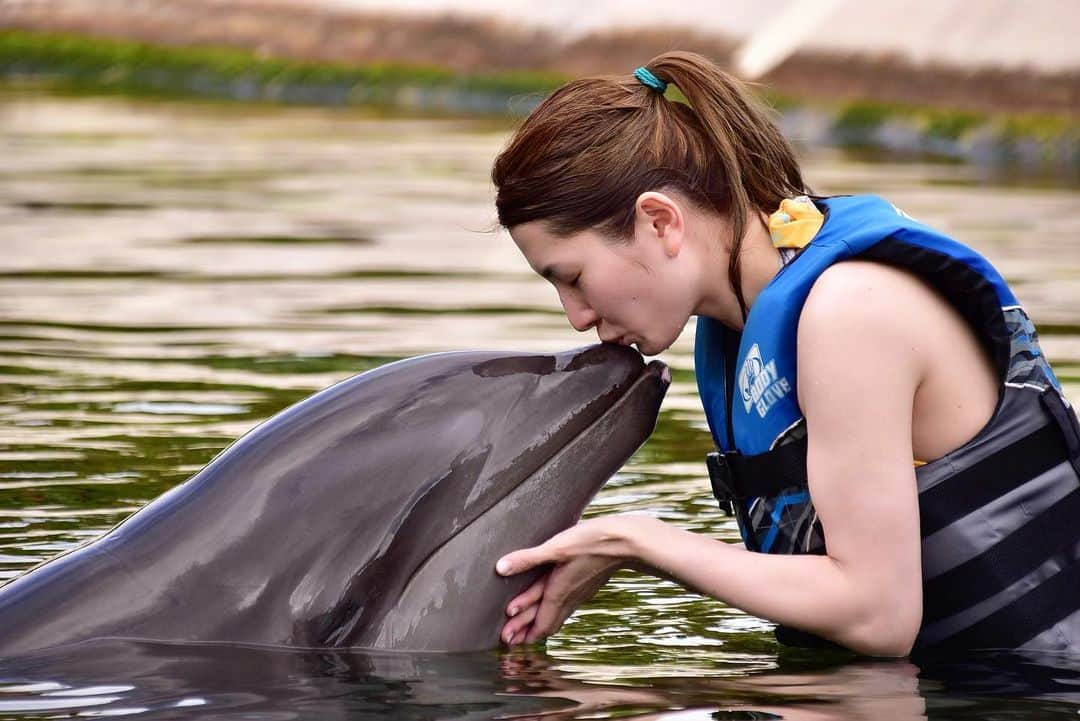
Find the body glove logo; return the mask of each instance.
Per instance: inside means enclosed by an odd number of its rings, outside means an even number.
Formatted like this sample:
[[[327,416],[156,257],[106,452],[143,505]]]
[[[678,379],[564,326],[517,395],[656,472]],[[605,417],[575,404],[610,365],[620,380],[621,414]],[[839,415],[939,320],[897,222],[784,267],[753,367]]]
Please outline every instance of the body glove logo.
[[[748,414],[753,406],[761,418],[765,417],[771,407],[781,398],[790,392],[791,386],[787,378],[778,376],[775,359],[763,362],[759,347],[755,342],[750,348],[738,373],[738,384],[745,409]]]

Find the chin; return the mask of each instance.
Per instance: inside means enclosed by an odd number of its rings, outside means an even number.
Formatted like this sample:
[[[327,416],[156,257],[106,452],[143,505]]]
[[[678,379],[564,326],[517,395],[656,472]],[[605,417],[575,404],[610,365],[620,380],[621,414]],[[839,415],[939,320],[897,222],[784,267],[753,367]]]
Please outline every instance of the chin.
[[[654,356],[659,354],[671,347],[678,338],[677,334],[665,342],[658,343],[650,339],[641,339],[634,344],[642,355],[649,356]]]
[[[649,341],[639,341],[634,344],[642,355],[649,356],[656,355],[666,349],[666,347],[657,348],[656,346]]]

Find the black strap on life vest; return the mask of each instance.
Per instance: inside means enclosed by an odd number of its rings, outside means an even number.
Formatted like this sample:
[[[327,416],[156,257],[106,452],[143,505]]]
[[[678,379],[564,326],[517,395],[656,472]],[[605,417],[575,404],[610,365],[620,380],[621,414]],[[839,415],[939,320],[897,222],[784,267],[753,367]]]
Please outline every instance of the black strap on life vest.
[[[1009,605],[993,613],[933,647],[935,652],[963,650],[986,647],[985,639],[994,639],[995,648],[1017,648],[1077,610],[1076,596],[1080,583],[1080,563],[1072,563],[1044,582],[1036,586]]]
[[[1037,568],[1046,560],[1060,554],[1069,554],[1077,541],[1075,527],[1076,519],[1080,517],[1080,487],[990,548],[947,572],[924,583],[924,603],[923,622],[928,625],[959,612],[971,604],[971,599],[951,591],[955,589],[979,589],[979,595],[986,599],[1003,590]],[[1075,610],[1076,598],[1069,598],[1068,609]]]
[[[986,505],[1062,462],[1067,457],[1060,426],[1050,422],[1038,430],[990,455],[932,487],[920,492],[920,518],[921,536],[925,538],[971,512]]]
[[[731,515],[733,502],[760,496],[775,496],[794,487],[807,487],[806,461],[807,439],[803,437],[762,454],[747,456],[735,452],[721,453],[709,453],[706,458],[713,493],[721,507],[727,515]]]

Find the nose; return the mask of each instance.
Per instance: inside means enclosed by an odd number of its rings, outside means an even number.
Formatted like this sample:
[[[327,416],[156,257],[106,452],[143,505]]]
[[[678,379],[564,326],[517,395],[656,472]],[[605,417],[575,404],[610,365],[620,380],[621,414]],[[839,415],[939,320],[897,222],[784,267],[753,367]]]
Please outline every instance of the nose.
[[[560,291],[559,297],[569,322],[574,329],[580,332],[586,331],[596,326],[599,321],[599,314],[580,298],[564,292]]]

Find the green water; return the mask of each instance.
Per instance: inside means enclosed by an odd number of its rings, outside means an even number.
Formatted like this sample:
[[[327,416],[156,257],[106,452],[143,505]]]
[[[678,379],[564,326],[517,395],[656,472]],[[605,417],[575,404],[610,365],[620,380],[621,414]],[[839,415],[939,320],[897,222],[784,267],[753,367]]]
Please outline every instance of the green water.
[[[190,476],[228,443],[273,413],[320,388],[391,360],[432,351],[478,348],[554,351],[593,341],[568,327],[549,284],[534,276],[495,221],[488,172],[508,130],[465,120],[373,117],[357,112],[62,97],[9,91],[0,98],[0,465],[0,577],[7,579],[110,528],[144,503]],[[663,718],[803,718],[1075,718],[1080,703],[1059,692],[1040,694],[1026,687],[990,699],[1006,683],[975,688],[923,673],[906,661],[874,662],[779,649],[767,623],[658,579],[620,573],[543,648],[500,655],[486,671],[497,695],[520,694],[571,699],[559,719],[656,714]],[[1043,331],[1043,345],[1074,401],[1080,398],[1080,196],[1074,188],[992,184],[967,166],[878,163],[808,152],[805,172],[819,193],[881,193],[906,211],[980,249],[1002,270]],[[710,497],[702,457],[712,448],[693,382],[691,327],[664,356],[674,377],[655,436],[601,492],[586,514],[639,511],[734,542],[739,533]],[[29,706],[6,707],[0,682],[0,713],[30,714]],[[1049,676],[1073,676],[1074,665],[1066,662]],[[433,702],[452,704],[453,692]]]

